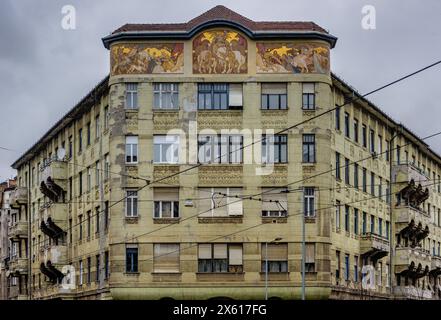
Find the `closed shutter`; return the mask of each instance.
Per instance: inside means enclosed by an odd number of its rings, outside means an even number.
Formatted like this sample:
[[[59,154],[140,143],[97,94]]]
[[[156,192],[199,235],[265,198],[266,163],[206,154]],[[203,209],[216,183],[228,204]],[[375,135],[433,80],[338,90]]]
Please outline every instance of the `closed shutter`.
[[[157,201],[179,201],[179,189],[177,188],[154,188],[154,200]]]
[[[242,84],[240,83],[236,84],[236,83],[232,84],[229,84],[229,106],[241,106],[243,105],[242,94]]]
[[[305,263],[315,263],[315,244],[313,243],[307,243],[305,247]]]
[[[281,193],[282,189],[264,188],[262,190],[262,210],[265,211],[280,211],[287,210],[287,193]],[[279,201],[280,205],[275,202]],[[274,202],[269,202],[271,200]]]
[[[303,83],[303,93],[314,94],[315,92],[315,90],[314,83]]]
[[[179,259],[180,256],[179,251],[180,247],[179,244],[154,244],[154,272],[179,272],[179,264],[180,266]]]
[[[213,247],[213,258],[216,259],[226,259],[228,258],[227,245],[228,244],[214,244]]]
[[[288,247],[287,244],[279,243],[281,244],[268,244],[268,260],[271,261],[288,261],[287,256],[288,250],[287,252]],[[266,260],[266,244],[262,244],[262,260]]]
[[[286,83],[263,83],[261,88],[262,94],[286,94],[287,92],[287,87]]]
[[[241,216],[243,213],[243,205],[242,207],[243,201],[239,198],[235,198],[235,196],[237,196],[241,197],[243,191],[239,188],[230,188],[228,191],[229,196],[228,201],[228,215],[231,216]]]
[[[243,258],[242,245],[238,245],[234,244],[229,246],[229,265],[242,265],[243,263]]]
[[[210,244],[199,244],[198,251],[198,259],[211,259],[212,257],[212,253],[211,248],[212,250],[212,245]]]

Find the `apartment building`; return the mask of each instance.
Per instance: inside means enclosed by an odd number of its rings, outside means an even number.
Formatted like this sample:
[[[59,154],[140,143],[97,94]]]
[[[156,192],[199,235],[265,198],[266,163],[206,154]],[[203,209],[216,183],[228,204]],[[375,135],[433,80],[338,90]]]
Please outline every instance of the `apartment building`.
[[[18,170],[17,209],[29,228],[29,242],[24,242],[29,267],[25,278],[31,299],[265,299],[300,299],[302,295],[302,269],[303,265],[306,299],[440,299],[440,191],[441,158],[420,138],[388,116],[331,71],[330,54],[338,39],[313,22],[255,22],[222,6],[218,6],[185,23],[163,24],[127,24],[102,39],[111,61],[109,74],[11,166]]]

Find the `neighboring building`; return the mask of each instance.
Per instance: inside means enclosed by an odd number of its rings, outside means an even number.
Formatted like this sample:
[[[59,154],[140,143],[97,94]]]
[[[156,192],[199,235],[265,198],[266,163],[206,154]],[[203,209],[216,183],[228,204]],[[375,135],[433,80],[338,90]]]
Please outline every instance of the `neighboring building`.
[[[296,299],[301,298],[302,220],[306,230],[305,259],[306,298],[311,299],[417,298],[440,299],[440,192],[441,158],[413,133],[393,120],[330,71],[330,51],[338,40],[313,22],[254,22],[220,5],[186,23],[133,25],[127,24],[103,39],[104,46],[110,51],[111,73],[12,165],[18,172],[18,189],[26,199],[26,207],[19,200],[21,216],[29,219],[31,241],[27,251],[32,265],[27,272],[31,299],[205,299],[209,298],[264,299],[266,290],[269,298]],[[360,97],[357,101],[273,137],[273,148],[258,141],[252,148],[247,145],[246,130],[273,129],[275,133],[344,103],[352,97]],[[362,289],[361,272],[370,272],[364,265],[376,271],[371,290]],[[260,144],[265,164],[247,162]],[[245,130],[227,134],[219,135],[223,129]],[[191,169],[195,164],[198,153],[201,166]],[[426,194],[419,186],[431,184]],[[355,166],[350,162],[368,158]],[[252,200],[241,195],[256,195]],[[392,189],[394,196],[385,196]]]
[[[29,267],[27,255],[28,241],[28,227],[26,207],[26,202],[27,197],[23,196],[20,199],[20,189],[16,189],[16,180],[8,180],[0,185],[0,254],[1,258],[0,269],[0,299],[23,300],[29,298],[28,283],[28,273]]]

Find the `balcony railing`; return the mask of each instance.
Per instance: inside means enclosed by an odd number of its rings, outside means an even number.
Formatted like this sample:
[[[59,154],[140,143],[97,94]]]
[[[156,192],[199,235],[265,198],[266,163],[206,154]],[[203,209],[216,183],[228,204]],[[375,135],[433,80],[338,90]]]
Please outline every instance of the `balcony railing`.
[[[377,260],[389,254],[390,250],[390,243],[388,239],[379,235],[372,233],[368,233],[361,236],[360,241],[360,253],[371,258],[371,260]]]
[[[17,188],[13,190],[11,194],[10,201],[10,206],[16,208],[21,206],[19,205],[26,205],[28,201],[28,188],[24,187],[15,187]]]
[[[9,226],[8,228],[8,232],[9,238],[14,238],[18,237],[23,238],[27,238],[28,236],[28,223],[24,221],[18,221]]]
[[[22,258],[14,256],[13,256],[9,262],[9,271],[12,273],[27,274],[28,272],[28,259],[26,258]]]
[[[432,258],[428,250],[423,249],[419,247],[411,248],[413,247],[397,247],[395,250],[394,260],[395,270],[396,274],[406,273],[412,276],[418,277],[430,270]]]

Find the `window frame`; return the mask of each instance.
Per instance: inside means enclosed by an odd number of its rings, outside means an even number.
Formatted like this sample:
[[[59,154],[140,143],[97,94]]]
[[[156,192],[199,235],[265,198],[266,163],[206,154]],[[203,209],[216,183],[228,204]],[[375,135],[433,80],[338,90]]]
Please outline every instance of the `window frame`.
[[[179,101],[179,83],[155,82],[153,85],[153,110],[180,110]],[[163,106],[163,99],[165,95],[170,95],[170,103],[171,107]],[[167,85],[170,85],[170,90],[163,88]],[[174,107],[174,101],[178,104]],[[159,101],[159,106],[155,104]]]

